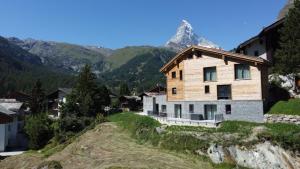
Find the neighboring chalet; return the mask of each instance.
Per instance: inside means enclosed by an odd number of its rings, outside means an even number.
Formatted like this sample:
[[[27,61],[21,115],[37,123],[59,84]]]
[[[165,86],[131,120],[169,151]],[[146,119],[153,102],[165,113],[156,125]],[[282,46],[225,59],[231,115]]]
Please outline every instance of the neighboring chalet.
[[[279,30],[283,27],[285,18],[283,18],[262,29],[262,31],[258,33],[259,34],[247,40],[239,45],[238,46],[236,50],[237,53],[241,53],[247,55],[258,57],[265,59],[271,62],[273,62],[274,54],[275,56],[275,50],[279,48],[279,44],[280,36]],[[282,86],[286,88],[290,88],[290,95],[296,97],[296,96],[300,97],[300,76],[294,78],[296,79],[288,79],[290,78],[284,76],[280,76],[280,79],[283,81]]]
[[[56,118],[60,117],[61,112],[60,111],[61,105],[66,102],[66,96],[71,93],[72,89],[70,88],[58,88],[58,89],[47,96],[48,102],[48,112],[50,117]]]
[[[23,103],[19,102],[14,99],[0,99],[0,152],[5,151],[8,147],[12,147],[19,146],[19,142],[23,142],[23,140],[17,140],[19,131],[23,128],[23,119],[24,121],[22,114],[23,114],[21,108]]]
[[[239,120],[259,122],[263,122],[264,104],[268,94],[267,86],[268,76],[267,69],[268,63],[265,59],[225,51],[217,49],[195,46],[191,46],[176,55],[173,59],[163,66],[160,70],[166,77],[167,90],[166,94],[160,93],[150,96],[144,96],[143,101],[143,113],[156,116],[165,116],[169,119],[176,120],[194,121],[219,122],[223,120]]]
[[[280,20],[279,20],[272,24],[264,28],[263,29],[259,34],[247,40],[239,45],[236,49],[237,53],[241,53],[247,55],[259,57],[269,61],[272,62],[275,52],[275,51],[279,46],[279,38],[280,38],[279,34],[279,30],[283,27],[284,19],[284,18]]]
[[[142,108],[142,104],[141,99],[139,96],[120,96],[119,99],[120,109],[121,107],[122,111],[137,111],[141,109]]]

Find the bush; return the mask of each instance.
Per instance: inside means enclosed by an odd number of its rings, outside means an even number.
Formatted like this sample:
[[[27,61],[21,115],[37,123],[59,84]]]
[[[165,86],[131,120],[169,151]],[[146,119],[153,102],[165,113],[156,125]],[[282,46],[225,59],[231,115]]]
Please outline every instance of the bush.
[[[277,102],[274,106],[273,105],[268,113],[271,114],[279,114],[296,115],[300,115],[300,99],[291,99],[287,101],[281,101]]]
[[[62,164],[61,166],[60,162],[56,161],[46,161],[42,163],[36,168],[39,169],[63,169]]]
[[[161,147],[165,148],[166,149],[184,152],[196,153],[196,150],[201,150],[205,153],[209,146],[209,142],[205,141],[206,140],[201,140],[193,136],[188,134],[183,134],[175,133],[171,132],[173,133],[169,133],[163,136],[161,140]]]
[[[40,113],[42,114],[32,115],[26,118],[25,123],[25,131],[27,135],[29,138],[29,148],[34,149],[39,149],[46,145],[53,135],[53,131],[50,126],[51,125],[51,121],[48,118],[46,113]]]

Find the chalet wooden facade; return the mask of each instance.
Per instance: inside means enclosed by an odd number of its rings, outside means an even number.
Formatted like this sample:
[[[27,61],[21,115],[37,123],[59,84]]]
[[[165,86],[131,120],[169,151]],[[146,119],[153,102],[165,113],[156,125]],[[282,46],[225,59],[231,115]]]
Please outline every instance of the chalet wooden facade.
[[[267,97],[267,89],[268,75],[267,70],[268,62],[263,59],[225,51],[217,49],[193,46],[184,50],[178,54],[170,61],[162,67],[160,71],[166,76],[167,90],[166,95],[158,95],[151,98],[147,98],[144,102],[144,112],[161,112],[166,113],[169,118],[180,118],[194,120],[214,120],[218,117],[227,120],[263,121],[264,102]],[[149,106],[149,104],[155,104],[155,106]]]

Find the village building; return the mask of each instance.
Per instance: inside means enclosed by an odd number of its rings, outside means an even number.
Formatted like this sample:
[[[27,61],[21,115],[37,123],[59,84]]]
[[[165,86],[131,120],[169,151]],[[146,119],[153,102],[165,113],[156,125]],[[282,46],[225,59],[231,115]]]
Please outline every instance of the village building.
[[[50,117],[55,118],[59,118],[61,113],[61,108],[62,104],[66,102],[66,96],[71,93],[72,89],[70,88],[58,88],[57,90],[51,93],[47,96],[48,104],[48,112]]]
[[[192,46],[179,53],[171,60],[166,64],[160,70],[166,77],[167,88],[166,93],[157,93],[143,97],[143,113],[152,116],[163,116],[172,120],[202,121],[216,123],[225,120],[239,120],[259,122],[263,122],[264,105],[267,98],[268,92],[267,86],[268,78],[267,66],[269,62],[261,58],[229,52],[218,49],[209,48],[197,46]]]
[[[237,53],[241,53],[247,55],[258,57],[265,59],[271,62],[275,61],[273,60],[275,53],[276,49],[278,49],[280,44],[279,45],[280,37],[280,30],[283,26],[284,24],[285,18],[283,18],[279,20],[264,28],[255,36],[245,41],[237,46],[236,51]],[[270,80],[275,80],[273,79],[277,78],[281,79],[282,83],[282,87],[289,89],[289,92],[292,97],[300,97],[300,74],[297,74],[299,75],[295,77],[291,76],[284,76],[280,75],[279,77],[275,77],[272,75],[270,76]]]
[[[22,102],[19,102],[14,99],[0,99],[0,152],[4,151],[9,147],[15,147],[20,145],[23,140],[19,140],[19,133],[22,129],[24,124],[23,125],[24,118],[23,113],[21,108],[23,104]]]

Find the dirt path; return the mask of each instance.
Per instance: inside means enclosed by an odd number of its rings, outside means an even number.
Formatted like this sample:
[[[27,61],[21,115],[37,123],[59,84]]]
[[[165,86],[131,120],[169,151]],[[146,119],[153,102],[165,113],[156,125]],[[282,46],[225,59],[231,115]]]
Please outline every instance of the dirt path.
[[[204,162],[189,156],[166,151],[155,148],[149,145],[141,145],[136,143],[128,134],[112,123],[105,123],[88,132],[81,136],[74,142],[68,146],[62,151],[53,155],[45,160],[56,160],[60,162],[65,169],[76,169],[112,168],[162,168],[166,169],[185,168],[209,169],[213,167],[208,162]],[[41,158],[23,155],[5,159],[5,160],[0,163],[0,169],[16,168],[31,168],[39,162],[41,162]],[[31,159],[32,165],[27,165],[31,161],[27,161]],[[17,165],[18,163],[22,163],[22,165]]]

